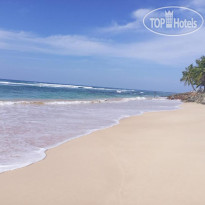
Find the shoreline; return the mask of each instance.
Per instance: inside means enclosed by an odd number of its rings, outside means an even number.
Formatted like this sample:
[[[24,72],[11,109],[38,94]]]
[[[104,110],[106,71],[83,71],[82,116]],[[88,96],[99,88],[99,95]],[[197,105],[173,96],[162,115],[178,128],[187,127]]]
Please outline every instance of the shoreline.
[[[158,97],[148,96],[136,96],[132,97],[112,97],[108,98],[84,99],[31,99],[33,98],[29,99],[0,99],[0,105],[16,105],[20,104],[29,105],[69,105],[88,104],[109,103],[118,103],[127,102],[135,100],[148,100],[159,99],[157,100],[163,99],[167,99],[167,97],[163,97],[159,96]]]
[[[205,110],[203,105],[193,104],[181,104],[182,109],[165,111],[147,112],[142,115],[134,116],[122,119],[117,125],[85,135],[46,151],[46,158],[29,166],[11,171],[5,172],[0,175],[0,189],[1,193],[0,198],[3,204],[7,205],[12,204],[17,204],[21,205],[26,204],[83,204],[147,204],[204,204],[205,200],[203,196],[203,187],[205,183],[203,176],[205,169],[204,157],[205,151],[205,143],[203,137],[203,120],[205,120]],[[198,131],[196,137],[192,134]]]
[[[115,119],[113,123],[109,125],[99,128],[97,128],[90,130],[85,133],[78,136],[73,137],[65,140],[47,148],[40,148],[39,152],[42,152],[42,158],[33,162],[29,163],[25,163],[24,165],[18,165],[20,166],[15,168],[9,169],[5,171],[0,172],[0,175],[4,173],[27,167],[46,159],[48,151],[58,147],[64,144],[81,137],[89,135],[98,131],[99,131],[111,128],[120,124],[120,121],[131,117],[135,117],[143,115],[146,113],[151,113],[167,111],[172,111],[176,110],[181,109],[181,108],[183,104],[181,101],[181,104],[177,105],[173,108],[165,110],[161,110],[147,111],[140,111],[142,112],[134,115],[128,115],[122,116],[117,119]],[[8,165],[12,167],[14,165]],[[160,98],[165,99],[167,98],[162,98],[162,97]],[[159,97],[158,101],[160,99]]]

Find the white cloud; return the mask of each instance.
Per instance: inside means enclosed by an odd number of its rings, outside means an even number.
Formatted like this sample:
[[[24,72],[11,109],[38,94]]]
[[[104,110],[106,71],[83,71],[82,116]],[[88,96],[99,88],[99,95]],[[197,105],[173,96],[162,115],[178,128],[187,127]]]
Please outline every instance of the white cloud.
[[[136,30],[140,27],[140,23],[138,21],[134,21],[123,25],[118,24],[117,22],[113,22],[113,24],[111,26],[99,29],[100,32],[118,33],[121,32],[119,33],[127,31]]]
[[[203,0],[191,0],[190,4],[191,3],[193,5],[198,6],[196,7],[201,7],[201,6],[205,7],[205,1]]]
[[[132,16],[137,19],[143,19],[145,15],[151,11],[150,9],[138,9],[136,10],[132,13]]]
[[[125,24],[120,24],[116,22],[113,22],[112,25],[107,27],[98,29],[101,32],[118,33],[130,31],[141,31],[141,29],[140,29],[143,25],[143,17],[151,10],[149,9],[138,9],[133,12],[132,11],[131,17],[135,19],[134,20]]]
[[[183,4],[183,6],[188,7],[197,11],[198,12],[202,13],[201,14],[205,12],[205,1],[203,0],[190,0],[182,2]]]
[[[205,45],[205,30],[204,28],[194,33],[186,36],[176,37],[169,37],[155,36],[159,38],[152,40],[146,41],[138,43],[119,43],[111,41],[107,41],[100,39],[89,38],[85,36],[65,35],[59,35],[44,37],[37,36],[31,33],[21,32],[15,32],[0,30],[0,49],[5,50],[14,50],[12,51],[43,53],[56,55],[87,56],[110,57],[130,58],[137,59],[150,60],[162,64],[167,64],[172,65],[187,64],[192,63],[193,60],[198,57],[205,54],[205,47],[202,45]],[[156,35],[155,33],[150,35]]]
[[[0,48],[3,49],[20,51],[37,52],[54,54],[65,55],[89,55],[98,54],[98,50],[102,54],[105,49],[106,42],[103,41],[76,35],[58,35],[45,37],[41,37],[34,35],[30,33],[22,32],[15,32],[0,30]]]

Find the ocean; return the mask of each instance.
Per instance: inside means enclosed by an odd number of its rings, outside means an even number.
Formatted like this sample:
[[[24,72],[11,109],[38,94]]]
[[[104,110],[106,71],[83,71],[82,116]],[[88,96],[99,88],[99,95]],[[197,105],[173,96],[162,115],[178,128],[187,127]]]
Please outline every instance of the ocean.
[[[173,93],[140,90],[119,88],[114,88],[90,86],[37,82],[1,79],[0,82],[0,173],[26,166],[41,160],[46,156],[45,151],[77,137],[79,137],[97,130],[112,126],[118,123],[120,119],[130,116],[139,115],[145,112],[150,112],[177,109],[181,102],[167,100],[165,97]]]

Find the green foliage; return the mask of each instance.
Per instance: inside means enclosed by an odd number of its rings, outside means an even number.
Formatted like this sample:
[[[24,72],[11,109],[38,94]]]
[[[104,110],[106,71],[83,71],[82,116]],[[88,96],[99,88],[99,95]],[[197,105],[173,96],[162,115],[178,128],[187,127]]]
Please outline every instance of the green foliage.
[[[189,86],[190,85],[192,86],[193,90],[196,90],[196,88],[205,92],[205,56],[200,57],[202,58],[196,60],[196,66],[192,66],[194,65],[192,64],[186,68],[185,67],[185,71],[182,72],[182,78],[179,80],[185,83],[184,84]]]

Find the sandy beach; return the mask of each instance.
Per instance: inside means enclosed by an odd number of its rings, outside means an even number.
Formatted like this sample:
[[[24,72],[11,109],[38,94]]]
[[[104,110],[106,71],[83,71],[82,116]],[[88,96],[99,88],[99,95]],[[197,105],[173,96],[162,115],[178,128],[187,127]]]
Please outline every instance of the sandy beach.
[[[205,185],[205,136],[204,132],[205,120],[205,106],[197,104],[183,104],[179,110],[148,113],[138,116],[127,118],[120,121],[120,124],[73,140],[57,147],[47,151],[47,157],[43,160],[30,166],[0,174],[0,203],[4,205],[73,205],[174,205],[205,205],[204,189]]]

